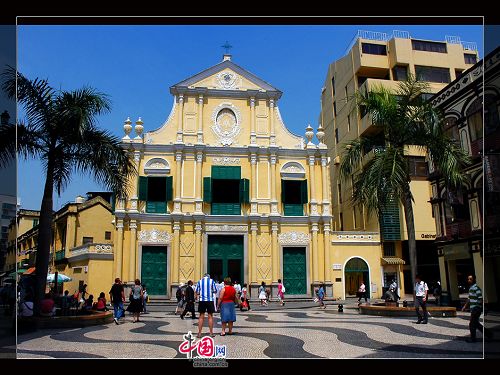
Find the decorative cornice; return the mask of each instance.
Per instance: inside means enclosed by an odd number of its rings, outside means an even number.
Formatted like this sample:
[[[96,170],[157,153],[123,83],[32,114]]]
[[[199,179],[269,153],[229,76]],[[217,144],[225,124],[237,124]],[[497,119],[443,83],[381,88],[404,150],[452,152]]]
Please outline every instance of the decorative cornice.
[[[212,160],[212,164],[215,165],[239,165],[241,164],[241,160],[240,158],[222,157],[214,157]]]
[[[143,243],[156,243],[169,244],[172,240],[173,236],[167,232],[154,228],[151,230],[143,230],[139,231],[138,236],[138,242]]]
[[[279,234],[278,236],[278,240],[281,245],[309,245],[311,239],[309,234],[298,232],[292,231],[294,232],[288,232]]]
[[[205,225],[205,231],[208,232],[247,232],[248,230],[248,226],[246,225],[229,225],[225,224],[223,225]]]

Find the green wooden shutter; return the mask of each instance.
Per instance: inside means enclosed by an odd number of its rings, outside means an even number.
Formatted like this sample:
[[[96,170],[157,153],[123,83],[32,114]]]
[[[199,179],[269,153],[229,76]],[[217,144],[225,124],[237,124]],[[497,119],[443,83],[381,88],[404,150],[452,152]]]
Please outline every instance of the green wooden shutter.
[[[148,183],[148,178],[145,176],[139,176],[139,200],[143,201],[147,201]]]
[[[211,178],[209,177],[204,177],[203,180],[203,201],[206,203],[211,203],[212,199],[211,188],[212,183],[211,182]]]
[[[307,180],[303,180],[302,182],[301,180],[301,202],[304,204],[308,203],[308,195],[307,184]]]
[[[247,179],[241,179],[240,182],[239,201],[241,203],[249,203],[249,180]]]
[[[115,212],[116,200],[116,194],[112,194],[111,199],[111,209],[113,213]]]
[[[167,176],[166,179],[166,202],[172,201],[173,199],[173,177],[171,176]]]
[[[281,180],[281,197],[282,203],[287,203],[286,188],[286,182],[285,180]]]

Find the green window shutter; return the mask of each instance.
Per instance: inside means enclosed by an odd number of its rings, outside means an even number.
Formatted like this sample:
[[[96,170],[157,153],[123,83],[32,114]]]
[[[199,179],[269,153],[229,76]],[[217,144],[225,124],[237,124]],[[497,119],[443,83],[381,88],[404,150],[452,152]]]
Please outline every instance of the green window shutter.
[[[203,180],[203,201],[206,203],[211,203],[212,199],[211,190],[211,178],[209,177],[204,177]]]
[[[241,179],[240,182],[239,201],[241,203],[249,203],[249,180],[247,179]]]
[[[238,180],[241,179],[241,167],[237,166],[212,166],[211,171],[211,177],[214,179],[234,179]]]
[[[301,180],[301,200],[303,204],[309,203],[308,202],[308,193],[307,184],[307,180],[303,180],[302,182]]]
[[[173,199],[173,177],[171,176],[167,176],[166,179],[166,202],[172,201]]]
[[[286,203],[287,202],[286,191],[286,182],[285,180],[281,180],[281,197],[282,203]]]
[[[143,201],[147,201],[148,183],[148,178],[145,176],[139,176],[139,200]]]
[[[114,193],[111,197],[111,209],[113,213],[115,212],[116,200],[116,196]]]

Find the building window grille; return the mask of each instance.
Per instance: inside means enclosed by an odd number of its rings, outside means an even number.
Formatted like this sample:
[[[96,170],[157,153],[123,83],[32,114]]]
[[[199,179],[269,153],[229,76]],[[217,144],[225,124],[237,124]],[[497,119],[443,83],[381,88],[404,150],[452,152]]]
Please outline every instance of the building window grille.
[[[412,49],[418,51],[434,52],[441,53],[447,53],[446,43],[416,40],[412,40]]]
[[[367,54],[380,55],[387,55],[387,50],[386,45],[383,45],[371,43],[362,43],[362,52]]]

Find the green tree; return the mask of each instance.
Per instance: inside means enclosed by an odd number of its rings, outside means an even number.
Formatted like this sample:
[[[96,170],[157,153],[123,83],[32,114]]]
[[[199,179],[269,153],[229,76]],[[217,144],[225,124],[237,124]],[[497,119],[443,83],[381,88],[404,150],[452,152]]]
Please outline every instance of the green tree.
[[[429,91],[428,84],[411,76],[405,81],[401,81],[396,89],[392,91],[382,86],[374,87],[370,92],[357,92],[352,99],[362,114],[369,115],[376,130],[370,135],[364,135],[348,142],[343,147],[343,155],[340,167],[341,178],[346,181],[354,175],[353,192],[351,200],[352,205],[365,205],[369,214],[377,214],[380,222],[383,212],[391,205],[399,202],[403,205],[408,235],[411,276],[414,281],[417,273],[417,261],[414,216],[412,204],[413,198],[410,188],[411,180],[407,152],[409,147],[413,146],[427,153],[436,170],[442,177],[447,187],[451,189],[459,188],[465,181],[467,177],[462,168],[470,163],[470,159],[457,143],[443,132],[443,117],[429,102],[424,100],[422,94]]]
[[[130,175],[136,172],[135,167],[126,150],[121,148],[119,139],[108,132],[97,127],[97,117],[110,111],[111,107],[108,96],[87,86],[73,91],[58,91],[51,87],[46,79],[28,79],[9,66],[2,74],[2,88],[10,98],[15,98],[23,111],[23,119],[17,121],[16,125],[3,125],[0,129],[0,167],[6,166],[17,154],[25,159],[36,158],[42,160],[45,176],[43,196],[41,204],[36,262],[36,285],[34,305],[34,313],[38,316],[40,303],[44,293],[49,263],[50,247],[52,235],[53,203],[54,187],[59,195],[71,180],[71,175],[76,172],[92,175],[95,180],[114,192],[116,198],[126,198],[129,187],[128,183]]]

